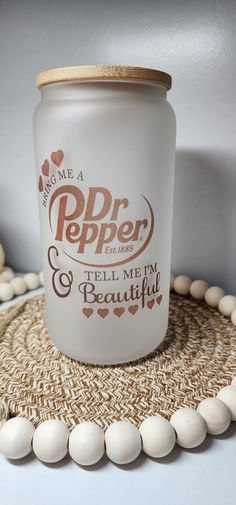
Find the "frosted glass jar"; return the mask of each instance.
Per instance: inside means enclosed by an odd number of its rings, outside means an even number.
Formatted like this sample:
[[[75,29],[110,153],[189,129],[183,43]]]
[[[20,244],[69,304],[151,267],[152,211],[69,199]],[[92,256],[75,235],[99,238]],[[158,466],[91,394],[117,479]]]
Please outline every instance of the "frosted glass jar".
[[[50,70],[38,75],[37,82],[43,98],[36,108],[34,118],[34,131],[42,250],[45,287],[47,327],[49,334],[57,348],[68,356],[84,362],[102,364],[127,362],[145,355],[158,346],[165,336],[168,322],[171,237],[176,126],[174,113],[166,98],[167,91],[171,86],[171,76],[160,71],[133,67],[93,66]]]

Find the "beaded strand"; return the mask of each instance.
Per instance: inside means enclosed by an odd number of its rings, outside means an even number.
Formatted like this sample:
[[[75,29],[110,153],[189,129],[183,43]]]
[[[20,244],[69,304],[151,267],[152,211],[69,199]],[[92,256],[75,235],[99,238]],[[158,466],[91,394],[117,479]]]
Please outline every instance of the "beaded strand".
[[[114,422],[104,431],[94,422],[85,421],[76,425],[70,433],[68,428],[62,421],[54,419],[43,421],[36,429],[29,419],[19,416],[8,420],[9,412],[5,403],[0,400],[0,451],[6,458],[17,459],[21,458],[33,451],[37,458],[43,462],[54,463],[63,459],[68,452],[76,463],[83,466],[89,466],[98,462],[103,456],[105,452],[110,460],[117,464],[123,465],[134,461],[142,451],[152,458],[162,458],[168,455],[173,449],[176,443],[183,448],[193,448],[199,446],[204,440],[207,434],[218,435],[225,432],[232,421],[236,421],[236,377],[233,377],[231,384],[220,389],[215,397],[207,398],[200,402],[196,410],[189,407],[181,407],[173,413],[169,421],[158,414],[154,416],[147,417],[138,428],[129,421],[123,420]],[[176,276],[171,273],[170,282],[170,289],[183,296],[189,295],[198,300],[204,300],[211,307],[217,308],[226,317],[231,318],[232,324],[236,325],[236,297],[227,294],[220,288],[216,286],[209,287],[208,283],[202,280],[194,280],[185,275]],[[43,283],[43,273],[37,274],[28,273],[22,278],[15,277],[9,268],[5,270],[5,280],[0,279],[0,300],[5,301],[17,294],[23,294],[25,289],[34,289]],[[6,290],[5,285],[9,285],[8,294],[2,295]]]

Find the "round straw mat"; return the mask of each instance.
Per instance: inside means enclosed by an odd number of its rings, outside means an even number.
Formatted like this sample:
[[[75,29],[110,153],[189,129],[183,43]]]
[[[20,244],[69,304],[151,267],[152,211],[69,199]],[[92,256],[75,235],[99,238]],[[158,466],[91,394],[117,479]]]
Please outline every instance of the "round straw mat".
[[[61,354],[53,345],[48,335],[45,324],[44,297],[38,296],[22,302],[0,313],[0,397],[8,404],[11,416],[21,414],[31,419],[35,425],[48,418],[56,418],[65,421],[70,429],[79,422],[85,420],[94,420],[104,429],[114,420],[127,419],[139,426],[142,420],[148,416],[159,413],[168,418],[180,406],[196,407],[203,398],[214,396],[219,389],[228,384],[236,373],[236,328],[216,310],[210,308],[203,302],[198,302],[192,298],[171,294],[169,330],[161,346],[146,357],[134,362],[123,365],[107,366],[92,366],[79,363]]]

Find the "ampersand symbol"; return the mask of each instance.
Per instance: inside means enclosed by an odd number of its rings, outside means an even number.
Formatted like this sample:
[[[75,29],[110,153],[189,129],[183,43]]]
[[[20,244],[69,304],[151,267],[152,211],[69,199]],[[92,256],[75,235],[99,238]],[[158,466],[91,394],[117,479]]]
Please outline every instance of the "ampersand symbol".
[[[70,294],[71,288],[73,281],[73,275],[71,271],[67,272],[69,273],[64,272],[60,272],[60,268],[59,268],[53,264],[52,257],[52,251],[54,250],[56,256],[59,256],[58,249],[54,246],[50,246],[48,250],[48,261],[50,266],[53,271],[52,278],[52,285],[55,292],[58,297],[64,298],[68,296]]]

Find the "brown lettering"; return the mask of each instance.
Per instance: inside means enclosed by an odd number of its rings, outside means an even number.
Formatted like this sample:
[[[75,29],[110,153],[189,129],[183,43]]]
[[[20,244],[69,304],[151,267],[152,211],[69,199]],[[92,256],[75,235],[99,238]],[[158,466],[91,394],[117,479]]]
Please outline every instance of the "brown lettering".
[[[66,230],[66,236],[67,240],[71,243],[74,243],[78,242],[78,237],[80,230],[80,226],[76,223],[73,223],[69,224]]]
[[[49,210],[50,226],[51,224],[51,213],[52,207],[54,203],[58,196],[63,195],[60,199],[58,215],[57,224],[57,229],[56,233],[55,240],[63,240],[63,234],[65,221],[70,221],[77,218],[82,214],[84,207],[84,198],[83,194],[80,189],[74,186],[70,185],[66,185],[57,189],[53,194],[50,201]],[[73,196],[75,200],[75,207],[74,211],[69,214],[66,213],[67,208],[68,196]]]
[[[84,221],[95,221],[100,220],[104,218],[108,212],[110,208],[112,200],[112,197],[110,191],[105,188],[101,187],[96,187],[94,188],[89,188],[89,193],[87,205],[85,214],[84,219]],[[102,207],[97,214],[93,215],[96,199],[96,198],[98,194],[102,194],[104,199],[103,205]]]
[[[85,246],[86,244],[90,244],[96,239],[98,231],[98,227],[97,225],[92,223],[90,224],[88,224],[84,223],[82,229],[81,235],[79,240],[79,244],[78,253],[84,253]]]
[[[97,243],[97,247],[95,253],[101,253],[103,248],[103,245],[112,241],[116,235],[117,228],[115,224],[113,223],[108,224],[102,223],[101,225],[98,242]],[[108,230],[108,235],[106,235],[106,233]]]
[[[127,208],[129,204],[129,200],[126,198],[124,199],[115,199],[114,201],[113,212],[112,210],[111,220],[117,220],[118,212],[120,207],[123,206],[123,208]]]
[[[120,226],[118,230],[117,236],[119,241],[123,243],[130,241],[132,238],[132,234],[134,226],[132,222],[130,221],[124,221]]]
[[[133,233],[132,240],[135,241],[139,239],[139,233],[141,228],[143,227],[145,229],[147,227],[148,223],[147,219],[143,219],[145,220],[137,220],[135,224],[134,235]]]

